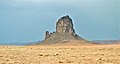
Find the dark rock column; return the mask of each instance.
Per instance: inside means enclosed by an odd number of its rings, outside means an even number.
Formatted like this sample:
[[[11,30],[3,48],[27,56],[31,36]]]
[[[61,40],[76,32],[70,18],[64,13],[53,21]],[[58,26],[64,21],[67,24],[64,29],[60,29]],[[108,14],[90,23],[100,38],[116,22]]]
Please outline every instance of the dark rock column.
[[[45,39],[49,38],[50,36],[49,31],[46,31],[45,35]]]

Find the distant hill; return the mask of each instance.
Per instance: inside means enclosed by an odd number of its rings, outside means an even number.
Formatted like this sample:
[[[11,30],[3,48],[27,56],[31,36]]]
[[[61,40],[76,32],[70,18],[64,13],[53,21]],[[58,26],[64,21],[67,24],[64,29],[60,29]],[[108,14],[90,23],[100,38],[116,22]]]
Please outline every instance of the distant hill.
[[[92,42],[100,44],[120,44],[120,40],[96,40],[92,41]]]
[[[42,41],[37,41],[35,42],[18,42],[12,43],[14,42],[9,43],[11,42],[7,43],[9,42],[5,43],[1,43],[0,41],[0,45],[6,45],[4,46],[9,45],[7,46],[11,45],[10,46],[14,45],[12,46],[16,45],[14,46],[18,45],[17,46],[30,45],[38,43],[36,42],[40,42]]]
[[[12,46],[12,45],[15,46],[13,45],[18,46],[22,46],[23,45],[34,44],[31,42],[27,43],[0,43],[0,45],[3,45],[7,46],[5,45]]]

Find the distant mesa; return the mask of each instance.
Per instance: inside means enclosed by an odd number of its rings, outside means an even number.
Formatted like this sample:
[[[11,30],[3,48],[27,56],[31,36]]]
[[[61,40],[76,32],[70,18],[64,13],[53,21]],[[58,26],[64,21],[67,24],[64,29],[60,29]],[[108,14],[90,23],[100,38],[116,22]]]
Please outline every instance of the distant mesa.
[[[37,44],[59,44],[68,43],[74,41],[75,41],[82,44],[87,43],[89,42],[87,41],[76,34],[74,28],[73,27],[73,23],[71,18],[67,15],[62,17],[57,21],[56,26],[56,31],[52,33],[51,33],[48,31],[45,32],[45,39],[41,42]]]
[[[120,40],[93,40],[95,41],[91,41],[97,44],[120,44]]]

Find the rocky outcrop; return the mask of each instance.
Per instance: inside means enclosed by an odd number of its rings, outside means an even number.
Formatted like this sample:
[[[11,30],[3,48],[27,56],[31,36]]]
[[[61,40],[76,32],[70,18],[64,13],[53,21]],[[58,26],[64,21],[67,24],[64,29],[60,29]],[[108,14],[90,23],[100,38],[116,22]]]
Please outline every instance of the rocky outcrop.
[[[78,36],[75,32],[74,28],[73,27],[73,23],[71,18],[67,15],[62,17],[57,21],[56,26],[56,31],[52,33],[49,33],[49,31],[46,31],[45,35],[45,39],[40,43],[42,44],[53,44],[65,41],[74,40],[86,41],[84,39]]]
[[[45,39],[49,38],[50,36],[49,31],[46,31],[45,35]]]
[[[73,25],[72,20],[68,15],[66,16],[65,16],[59,19],[57,23],[56,24],[56,32],[59,33],[68,33],[74,35],[75,33],[74,28],[73,30]]]

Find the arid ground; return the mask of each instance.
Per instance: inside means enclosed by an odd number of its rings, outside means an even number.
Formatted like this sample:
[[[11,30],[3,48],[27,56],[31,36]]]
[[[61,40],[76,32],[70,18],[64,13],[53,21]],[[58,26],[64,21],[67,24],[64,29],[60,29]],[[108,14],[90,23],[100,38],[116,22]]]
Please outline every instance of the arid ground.
[[[0,64],[120,64],[120,45],[116,44],[114,45],[92,45],[88,46],[90,45],[74,46],[0,46]]]

